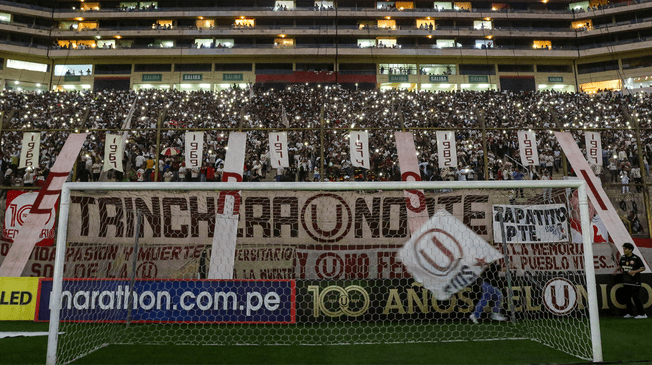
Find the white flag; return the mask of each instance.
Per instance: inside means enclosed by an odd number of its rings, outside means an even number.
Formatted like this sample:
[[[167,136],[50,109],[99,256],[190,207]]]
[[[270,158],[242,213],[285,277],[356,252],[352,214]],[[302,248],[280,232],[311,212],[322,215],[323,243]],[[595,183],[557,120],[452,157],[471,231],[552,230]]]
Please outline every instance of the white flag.
[[[602,155],[601,136],[600,132],[592,132],[586,131],[585,133],[586,153],[586,157],[589,164],[598,165],[602,166],[603,164]]]
[[[518,131],[519,146],[521,162],[524,166],[538,166],[539,164],[538,152],[537,148],[536,137],[533,131]]]
[[[27,168],[25,167],[37,168],[39,165],[40,136],[39,131],[38,133],[24,133],[23,138],[21,153],[20,157],[19,168]]]
[[[285,167],[289,167],[288,155],[287,136],[287,132],[279,132],[277,133],[269,133],[270,164],[271,168]]]
[[[122,136],[109,134],[107,132],[105,139],[105,145],[104,162],[103,171],[108,171],[114,169],[118,171],[123,172],[122,158],[123,156],[123,140]]]
[[[204,136],[204,132],[185,132],[185,164],[187,168],[202,167],[203,140]]]
[[[370,169],[369,154],[368,132],[360,131],[353,131],[349,133],[350,149],[351,162],[353,167],[361,167],[366,169]]]
[[[458,163],[457,162],[457,157],[455,135],[454,131],[437,131],[436,134],[437,141],[438,163],[439,168],[449,168],[451,167],[456,168]]]
[[[436,300],[446,300],[456,293],[474,283],[487,264],[502,258],[501,254],[462,222],[443,209],[436,212],[431,219],[419,229],[398,253],[398,257],[406,267],[408,272],[435,295]]]
[[[289,128],[289,121],[284,107],[282,104],[282,121],[285,127],[288,128]]]

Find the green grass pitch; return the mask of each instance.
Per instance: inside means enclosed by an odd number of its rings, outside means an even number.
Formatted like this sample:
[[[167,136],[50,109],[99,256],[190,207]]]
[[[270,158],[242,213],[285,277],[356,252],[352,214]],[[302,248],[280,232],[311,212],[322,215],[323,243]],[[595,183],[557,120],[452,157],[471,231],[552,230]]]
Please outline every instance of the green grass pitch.
[[[72,364],[535,364],[581,364],[587,362],[529,340],[509,340],[505,341],[486,341],[361,345],[288,346],[281,345],[247,346],[137,345],[113,345],[103,348],[77,360]],[[603,350],[605,363],[630,364],[641,364],[652,363],[652,320],[627,320],[619,318],[602,318],[601,322]],[[20,337],[0,339],[0,364],[43,364],[45,360],[47,337]],[[0,332],[15,331],[47,331],[47,324],[27,322],[0,322]]]

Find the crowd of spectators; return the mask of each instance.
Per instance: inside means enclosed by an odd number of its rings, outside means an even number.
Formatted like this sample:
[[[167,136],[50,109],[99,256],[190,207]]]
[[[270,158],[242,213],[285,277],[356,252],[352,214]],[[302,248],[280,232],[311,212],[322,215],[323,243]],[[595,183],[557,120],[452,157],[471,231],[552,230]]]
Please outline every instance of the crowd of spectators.
[[[607,183],[639,184],[643,173],[649,174],[649,161],[652,157],[652,134],[642,133],[643,161],[639,160],[635,132],[625,119],[623,108],[638,116],[641,128],[652,128],[651,100],[648,94],[624,95],[616,93],[589,94],[577,93],[489,91],[428,92],[357,90],[334,87],[293,85],[281,90],[230,89],[218,92],[163,90],[34,93],[5,91],[0,94],[0,109],[12,116],[2,131],[2,177],[6,186],[26,184],[26,177],[36,182],[45,177],[70,131],[91,131],[80,157],[75,176],[80,181],[95,181],[100,179],[137,181],[220,181],[229,133],[240,128],[248,133],[244,181],[274,180],[278,181],[351,180],[398,180],[400,175],[393,133],[403,129],[413,131],[423,180],[527,179],[548,178],[560,172],[562,156],[560,148],[550,131],[559,129],[555,116],[563,128],[573,131],[581,148],[584,144],[583,130],[598,130],[602,132],[603,166],[595,166],[595,172]],[[162,116],[160,148],[173,147],[183,149],[185,131],[205,130],[204,167],[195,170],[184,167],[183,152],[175,156],[162,156],[157,153],[157,129]],[[101,173],[105,133],[128,135],[124,158],[125,173]],[[26,176],[26,171],[17,169],[24,130],[41,130],[40,168]],[[370,131],[370,170],[355,169],[351,166],[347,136],[351,129]],[[287,130],[291,167],[271,171],[268,162],[267,132]],[[453,169],[438,169],[436,130],[455,130],[459,165]],[[532,129],[536,132],[540,165],[531,169],[519,165],[517,129]],[[484,177],[483,134],[479,120],[480,115],[486,122],[488,175]],[[155,177],[157,154],[160,175]],[[635,188],[623,190],[624,194],[636,192]],[[283,108],[289,127],[283,122]],[[323,164],[321,149],[323,139]]]

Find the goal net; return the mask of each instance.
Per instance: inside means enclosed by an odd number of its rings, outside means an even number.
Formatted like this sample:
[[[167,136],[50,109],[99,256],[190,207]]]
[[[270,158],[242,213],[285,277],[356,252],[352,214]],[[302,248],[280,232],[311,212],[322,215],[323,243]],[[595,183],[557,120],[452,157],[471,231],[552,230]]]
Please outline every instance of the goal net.
[[[276,183],[67,183],[62,191],[54,279],[41,283],[41,295],[48,296],[52,310],[42,309],[38,315],[50,318],[48,363],[68,363],[102,347],[114,344],[167,344],[212,345],[263,344],[304,345],[400,343],[529,339],[583,359],[601,361],[601,353],[588,205],[581,181],[473,181],[467,182],[311,183],[280,184]]]

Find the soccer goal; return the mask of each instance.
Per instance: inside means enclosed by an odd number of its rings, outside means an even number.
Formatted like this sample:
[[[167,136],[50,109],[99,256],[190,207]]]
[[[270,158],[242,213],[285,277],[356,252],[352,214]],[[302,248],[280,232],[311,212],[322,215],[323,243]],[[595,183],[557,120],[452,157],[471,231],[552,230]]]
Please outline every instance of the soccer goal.
[[[61,194],[54,279],[41,281],[41,303],[51,303],[38,310],[38,319],[50,321],[47,364],[65,364],[110,344],[235,345],[239,344],[298,345],[403,343],[529,339],[585,360],[602,361],[588,203],[582,181],[458,181],[454,182],[227,183],[66,183]]]

